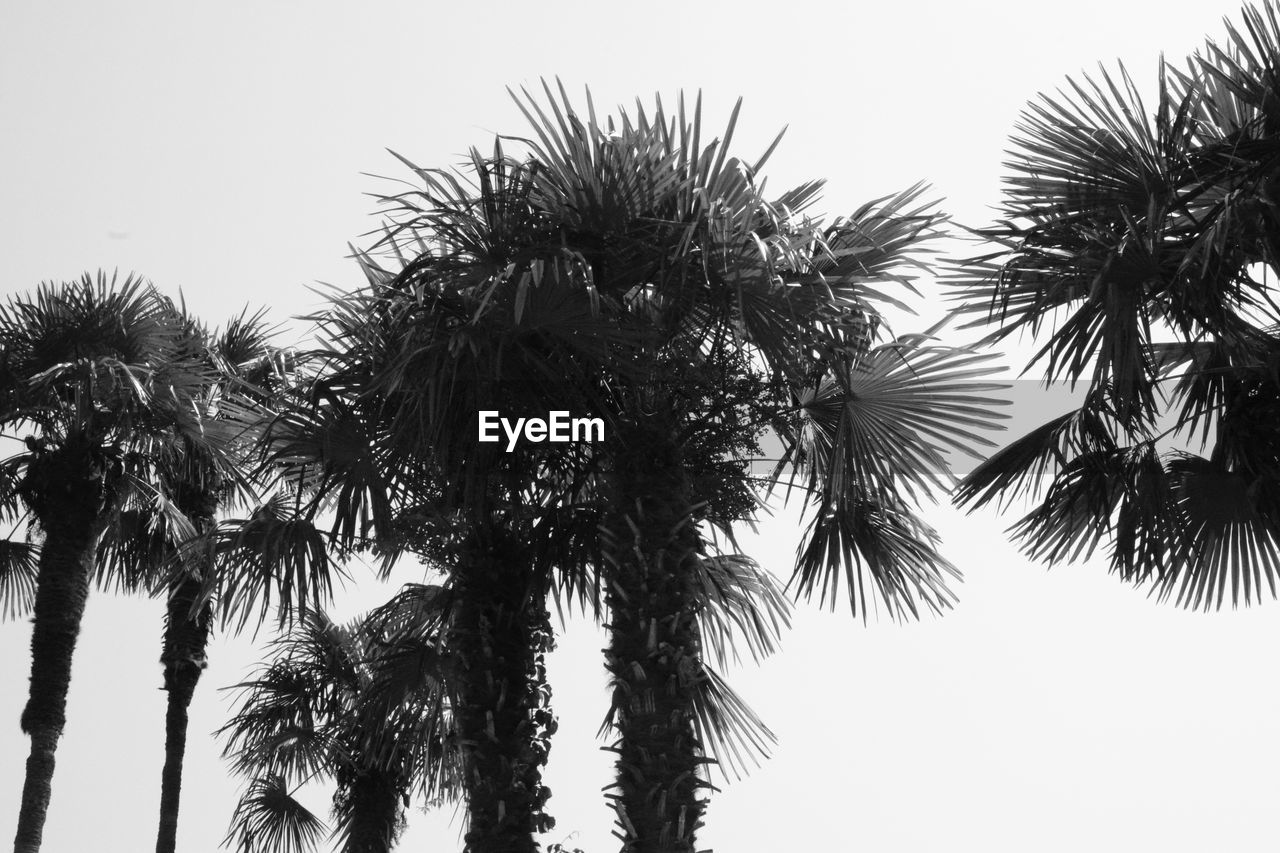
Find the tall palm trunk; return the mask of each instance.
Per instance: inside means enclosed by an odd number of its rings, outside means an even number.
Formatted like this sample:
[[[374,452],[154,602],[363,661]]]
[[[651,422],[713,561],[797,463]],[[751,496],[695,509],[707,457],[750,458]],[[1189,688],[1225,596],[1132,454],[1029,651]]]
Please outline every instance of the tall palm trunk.
[[[455,719],[466,757],[464,784],[470,823],[465,839],[466,853],[535,853],[540,848],[533,835],[550,829],[555,821],[542,810],[551,793],[542,785],[541,770],[546,761],[554,725],[545,678],[544,655],[554,644],[543,594],[535,587],[532,563],[509,532],[491,527],[474,529],[464,547],[454,576],[457,601],[447,642],[458,660],[458,704]]]
[[[66,699],[71,675],[72,659],[86,603],[94,563],[103,488],[102,473],[84,446],[71,440],[62,448],[34,462],[22,488],[45,535],[39,564],[32,639],[32,662],[29,698],[21,718],[21,728],[31,739],[14,847],[15,853],[35,853],[39,850],[52,791],[56,748],[65,724]]]
[[[691,853],[705,807],[697,792],[708,784],[697,776],[705,758],[695,730],[694,692],[703,675],[696,592],[692,587],[699,545],[692,509],[691,487],[669,413],[661,411],[619,426],[613,435],[605,550],[610,640],[605,662],[613,684],[612,712],[618,739],[610,749],[617,754],[615,792],[608,795],[613,801],[625,853]]]
[[[185,576],[173,584],[168,598],[166,627],[161,661],[164,667],[164,689],[167,693],[165,759],[162,775],[159,825],[156,848],[157,853],[171,853],[175,851],[188,723],[188,710],[198,682],[206,663],[206,651],[211,627],[211,609],[207,604],[193,615],[200,595],[201,581]]]

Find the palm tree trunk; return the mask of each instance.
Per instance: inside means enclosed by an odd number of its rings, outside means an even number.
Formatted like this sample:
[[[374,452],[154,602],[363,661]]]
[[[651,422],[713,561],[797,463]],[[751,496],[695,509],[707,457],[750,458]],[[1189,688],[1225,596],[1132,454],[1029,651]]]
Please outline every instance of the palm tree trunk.
[[[376,767],[356,767],[339,777],[339,791],[334,800],[334,816],[344,818],[340,825],[345,835],[339,853],[390,853],[403,827],[402,802],[406,785],[392,773]]]
[[[607,795],[612,800],[625,853],[692,853],[705,806],[698,791],[709,784],[697,775],[706,760],[695,730],[694,692],[703,675],[696,589],[692,586],[699,545],[690,487],[671,416],[661,412],[620,425],[612,437],[609,511],[605,525],[606,601],[610,616],[606,664],[613,688],[612,711],[618,739],[609,749],[617,754],[615,791]]]
[[[166,627],[161,661],[164,667],[164,689],[167,693],[165,759],[161,783],[160,817],[156,848],[157,853],[171,853],[175,851],[188,723],[188,709],[206,662],[206,650],[210,632],[211,610],[207,604],[193,618],[192,613],[198,600],[201,588],[201,582],[188,576],[173,585],[168,599]]]
[[[32,660],[29,698],[21,718],[21,728],[31,739],[14,847],[15,853],[38,853],[40,846],[51,795],[57,744],[65,725],[66,700],[71,674],[72,659],[85,607],[94,563],[102,480],[87,463],[89,457],[73,448],[50,454],[34,466],[24,487],[45,536],[39,564],[31,646]]]
[[[468,801],[469,829],[465,837],[466,853],[535,853],[540,848],[533,835],[549,830],[555,822],[543,809],[551,793],[542,784],[541,773],[549,752],[549,738],[554,728],[545,678],[544,656],[553,644],[544,592],[535,589],[531,560],[505,530],[478,529],[464,548],[455,576],[458,602],[447,641],[459,660],[459,704],[455,719],[466,756],[464,787]]]

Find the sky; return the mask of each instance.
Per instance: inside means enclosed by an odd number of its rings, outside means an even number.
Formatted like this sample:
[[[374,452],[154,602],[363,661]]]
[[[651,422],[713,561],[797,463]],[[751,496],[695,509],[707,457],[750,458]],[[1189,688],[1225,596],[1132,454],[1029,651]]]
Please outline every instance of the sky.
[[[873,4],[651,1],[627,7],[561,0],[538,3],[11,2],[0,16],[0,296],[101,268],[143,274],[213,324],[258,305],[283,324],[282,340],[302,340],[319,283],[355,288],[361,279],[347,249],[378,225],[374,194],[409,176],[388,148],[423,166],[453,166],[468,149],[525,126],[507,91],[558,76],[573,93],[589,85],[599,108],[703,90],[709,127],[722,125],[737,96],[745,98],[736,151],[753,156],[786,124],[789,131],[766,172],[777,190],[817,176],[829,180],[821,209],[833,215],[925,179],[959,223],[982,225],[997,202],[1005,141],[1027,99],[1117,58],[1148,88],[1161,52],[1181,58],[1238,13],[1236,1],[926,2]],[[1026,561],[1001,533],[1013,518],[934,507],[928,514],[965,577],[954,612],[915,623],[867,622],[801,602],[779,656],[727,675],[780,738],[770,761],[712,798],[700,844],[725,853],[843,847],[886,853],[929,851],[1274,850],[1280,743],[1273,734],[1280,694],[1270,651],[1280,645],[1280,607],[1273,603],[1209,614],[1182,611],[1117,582],[1099,561],[1052,568]],[[90,600],[75,664],[44,849],[134,851],[154,845],[163,739],[160,602],[97,594]],[[595,732],[607,707],[599,629],[580,619],[566,625],[549,667],[560,724],[547,773],[558,828],[546,838],[595,853],[617,848],[601,792],[611,774]],[[216,851],[238,794],[210,734],[228,715],[227,686],[243,680],[258,656],[252,638],[218,636],[192,709],[179,850]],[[29,669],[29,623],[0,623],[0,835],[14,828],[28,742],[17,727]],[[743,538],[744,550],[785,580],[800,533],[796,507],[781,508]],[[400,850],[460,850],[460,823],[450,811],[412,815]],[[358,570],[333,613],[351,617],[419,576],[408,566],[386,587]],[[1009,437],[1051,412],[1048,400],[1019,405]]]

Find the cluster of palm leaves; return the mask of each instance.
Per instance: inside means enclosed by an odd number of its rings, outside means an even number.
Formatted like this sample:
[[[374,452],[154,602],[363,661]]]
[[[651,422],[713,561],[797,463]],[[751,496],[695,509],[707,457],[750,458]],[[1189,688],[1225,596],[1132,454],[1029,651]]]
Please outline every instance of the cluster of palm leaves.
[[[223,730],[235,768],[252,779],[233,818],[231,838],[244,850],[313,850],[327,827],[293,795],[300,785],[328,778],[335,786],[332,836],[343,851],[389,851],[405,824],[404,810],[415,792],[434,804],[460,796],[461,753],[450,713],[455,698],[451,656],[444,653],[442,630],[449,611],[448,592],[437,586],[409,585],[391,601],[347,627],[333,623],[319,610],[308,612],[294,628],[275,641],[273,653],[255,680],[237,686],[243,692],[240,710]]]
[[[604,622],[612,700],[606,719],[617,771],[608,799],[624,851],[694,851],[716,765],[735,773],[766,754],[773,736],[720,674],[743,646],[755,657],[772,654],[789,619],[788,597],[771,574],[738,549],[733,530],[754,520],[772,492],[796,496],[809,512],[792,579],[795,594],[834,602],[843,588],[855,617],[880,609],[896,618],[949,608],[955,572],[918,509],[951,480],[949,458],[989,443],[979,433],[998,424],[989,355],[937,342],[939,329],[886,340],[881,311],[908,296],[944,221],[919,185],[828,222],[810,213],[820,181],[771,196],[760,176],[773,147],[751,162],[729,155],[737,108],[720,138],[703,142],[701,102],[623,112],[603,122],[548,86],[544,97],[515,96],[531,125],[529,138],[504,137],[454,172],[414,168],[410,188],[386,197],[387,226],[370,248],[355,252],[365,285],[333,295],[305,348],[275,349],[259,315],[211,333],[150,286],[91,277],[11,299],[0,316],[0,418],[27,437],[27,449],[4,464],[0,504],[16,533],[3,547],[0,590],[10,613],[34,613],[31,700],[21,722],[33,742],[15,850],[39,850],[78,624],[91,585],[149,591],[167,601],[162,664],[169,698],[158,851],[175,850],[186,716],[214,626],[237,630],[274,618],[284,632],[223,733],[232,766],[250,780],[227,841],[243,851],[311,849],[325,828],[295,797],[297,785],[326,779],[335,785],[333,840],[347,852],[390,850],[412,799],[465,803],[467,851],[534,851],[553,824],[542,774],[556,726],[544,660],[554,646],[553,609],[576,608]],[[345,559],[368,553],[385,578],[405,559],[437,571],[440,585],[414,586],[348,627],[323,615]],[[561,409],[602,419],[605,439],[589,443],[524,443],[515,451],[476,440],[478,411],[528,418]],[[762,441],[780,446],[777,458],[762,460]]]
[[[1247,603],[1276,588],[1280,534],[1280,457],[1275,428],[1280,409],[1280,312],[1272,293],[1280,256],[1275,136],[1280,120],[1280,12],[1269,2],[1246,10],[1240,26],[1227,22],[1227,39],[1209,43],[1182,64],[1162,60],[1148,107],[1125,68],[1070,82],[1067,91],[1032,102],[1023,116],[1011,155],[1002,221],[980,233],[999,250],[968,265],[954,277],[960,308],[996,325],[987,340],[1046,330],[1032,361],[1048,378],[1086,385],[1079,407],[1045,424],[992,457],[966,480],[956,498],[975,507],[1043,491],[1012,530],[1029,555],[1055,562],[1088,556],[1105,543],[1111,568],[1122,578],[1192,608]]]

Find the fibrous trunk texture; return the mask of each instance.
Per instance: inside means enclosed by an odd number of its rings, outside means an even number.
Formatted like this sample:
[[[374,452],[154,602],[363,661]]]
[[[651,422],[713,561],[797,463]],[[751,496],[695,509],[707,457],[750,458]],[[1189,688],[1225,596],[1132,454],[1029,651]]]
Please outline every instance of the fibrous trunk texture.
[[[374,767],[353,768],[340,776],[340,790],[334,801],[334,817],[344,819],[345,836],[340,853],[390,853],[403,826],[402,799],[403,780],[398,780],[394,774]]]
[[[705,806],[699,794],[707,784],[697,773],[706,760],[695,729],[695,695],[703,675],[695,577],[700,540],[694,519],[690,484],[671,418],[660,411],[623,424],[612,437],[609,512],[605,525],[606,601],[609,611],[609,642],[606,665],[611,677],[613,722],[619,738],[609,749],[616,753],[616,780],[611,793],[624,853],[692,853]]]
[[[51,795],[57,745],[65,725],[66,702],[71,673],[72,659],[86,603],[94,559],[103,491],[102,474],[85,447],[70,443],[33,463],[22,489],[45,535],[40,557],[31,646],[32,660],[29,698],[21,718],[21,727],[31,740],[14,847],[15,853],[35,853],[39,850]]]
[[[541,782],[554,725],[543,659],[553,643],[544,594],[535,588],[530,560],[507,531],[480,528],[462,548],[455,574],[457,605],[449,631],[448,644],[458,661],[459,701],[455,719],[466,756],[464,785],[468,801],[469,829],[465,837],[466,853],[533,853],[539,849],[535,834],[549,830],[555,821],[543,811],[550,793]]]
[[[192,577],[183,577],[172,584],[167,604],[167,617],[161,662],[164,668],[164,689],[167,694],[165,756],[161,785],[160,814],[156,848],[157,853],[175,853],[188,723],[188,712],[197,684],[206,665],[206,652],[210,633],[211,611],[207,604],[197,611],[202,582]]]

